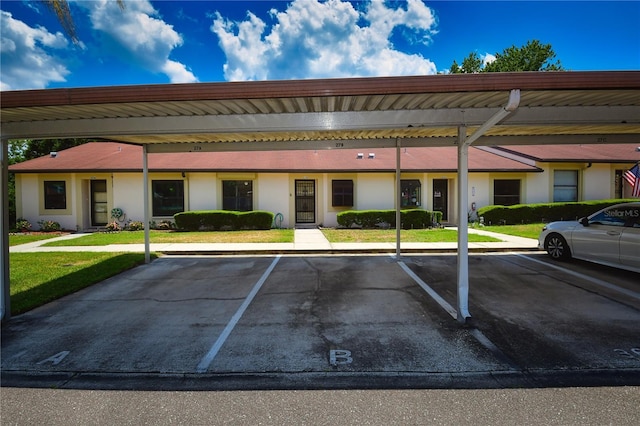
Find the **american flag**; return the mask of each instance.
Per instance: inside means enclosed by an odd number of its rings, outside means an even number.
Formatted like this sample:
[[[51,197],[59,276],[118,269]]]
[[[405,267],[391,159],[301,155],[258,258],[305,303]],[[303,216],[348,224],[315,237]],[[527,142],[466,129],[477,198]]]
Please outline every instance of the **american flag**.
[[[637,164],[629,170],[624,173],[624,178],[632,187],[632,197],[640,197],[640,171],[639,164]]]

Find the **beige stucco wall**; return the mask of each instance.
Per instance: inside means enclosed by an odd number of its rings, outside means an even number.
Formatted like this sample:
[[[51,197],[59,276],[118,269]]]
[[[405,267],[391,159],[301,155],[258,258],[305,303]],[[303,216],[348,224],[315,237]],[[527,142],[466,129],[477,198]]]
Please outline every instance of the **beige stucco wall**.
[[[391,173],[361,173],[357,175],[357,181],[354,182],[355,190],[354,210],[381,209],[392,209],[395,205],[395,176]]]
[[[609,164],[593,164],[589,167],[585,167],[582,171],[582,183],[580,192],[582,200],[587,200],[603,198],[609,198],[613,188],[613,183],[615,179],[615,175]]]
[[[524,191],[527,197],[523,197],[523,203],[541,203],[550,201],[552,196],[552,182],[549,180],[552,179],[553,175],[546,172],[541,173],[527,173],[524,183]]]
[[[476,204],[476,208],[478,208],[492,204],[493,194],[493,181],[494,177],[488,173],[474,173],[469,175],[468,195],[469,209],[471,208],[471,204],[475,202]]]
[[[121,208],[125,214],[124,220],[143,221],[144,217],[143,192],[142,174],[138,173],[114,173],[113,180],[113,204],[112,208]]]
[[[23,218],[27,220],[37,229],[36,222],[44,218],[40,218],[39,207],[40,203],[39,196],[39,180],[38,175],[26,174],[21,174],[16,180],[16,202],[17,218]]]
[[[281,213],[283,217],[282,227],[287,228],[292,228],[295,219],[291,215],[289,206],[293,201],[293,193],[289,188],[289,179],[287,173],[263,173],[258,175],[257,179],[254,183],[254,190],[256,193],[254,196],[254,208],[257,210],[263,210],[273,212],[274,214]]]
[[[188,185],[189,191],[189,210],[213,210],[217,208],[217,204],[219,187],[216,183],[216,173],[187,173],[185,181],[185,190]]]

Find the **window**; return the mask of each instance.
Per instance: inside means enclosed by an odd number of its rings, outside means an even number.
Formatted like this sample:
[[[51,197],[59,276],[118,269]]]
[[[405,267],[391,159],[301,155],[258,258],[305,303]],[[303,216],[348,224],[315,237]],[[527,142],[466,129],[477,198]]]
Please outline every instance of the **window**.
[[[44,208],[47,209],[63,210],[67,208],[66,205],[66,181],[44,181]]]
[[[223,181],[223,210],[242,211],[253,211],[253,204],[252,200],[253,196],[252,181],[248,180],[241,180],[237,181]]]
[[[184,211],[184,181],[180,180],[154,180],[152,184],[153,199],[152,214],[154,216],[173,216],[173,215]]]
[[[578,201],[578,170],[556,170],[554,173],[554,179],[553,202],[571,202]]]
[[[593,217],[589,221],[590,224],[597,224],[613,226],[628,227],[640,227],[640,209],[634,206],[628,207],[624,207],[609,208]]]
[[[352,180],[332,180],[332,206],[337,207],[342,206],[346,206],[350,207],[354,205],[353,204],[354,185]]]
[[[406,207],[421,206],[421,186],[420,181],[416,179],[417,180],[401,180],[401,206]]]
[[[520,203],[520,180],[515,179],[503,180],[496,179],[494,182],[494,205],[502,205],[506,206],[518,204]]]

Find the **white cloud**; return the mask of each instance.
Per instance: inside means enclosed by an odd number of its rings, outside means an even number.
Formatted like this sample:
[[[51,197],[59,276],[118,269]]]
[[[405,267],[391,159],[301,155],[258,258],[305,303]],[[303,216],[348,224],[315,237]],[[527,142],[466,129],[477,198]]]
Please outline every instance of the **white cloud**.
[[[2,65],[0,79],[0,90],[42,89],[52,82],[64,82],[69,72],[61,59],[50,54],[51,50],[68,48],[67,38],[60,32],[53,34],[41,26],[31,27],[19,20],[14,19],[11,13],[0,10],[0,61]]]
[[[197,80],[193,73],[188,70],[187,69],[184,64],[172,60],[168,60],[162,65],[161,71],[165,74],[170,78],[171,83],[185,83],[196,82]]]
[[[275,22],[269,28],[263,20],[251,13],[241,22],[229,21],[217,12],[210,30],[218,36],[220,46],[228,59],[223,69],[227,80],[250,80],[403,75],[436,74],[436,68],[433,62],[419,54],[409,54],[396,49],[390,40],[394,31],[400,29],[411,34],[414,41],[427,45],[436,31],[436,20],[431,10],[420,0],[409,0],[404,8],[390,8],[381,0],[373,0],[361,11],[356,10],[351,3],[339,0],[331,0],[321,3],[316,0],[294,0],[285,11],[272,11],[271,16]]]
[[[110,43],[113,47],[113,52],[131,63],[135,63],[152,72],[166,73],[172,83],[193,82],[198,81],[194,74],[182,63],[169,59],[171,52],[184,43],[181,35],[175,31],[173,27],[158,17],[158,13],[148,1],[128,1],[124,10],[120,9],[116,1],[105,0],[81,1],[76,4],[88,9],[90,19],[94,29],[100,31],[105,37],[105,49]]]
[[[496,56],[493,55],[489,53],[485,53],[484,55],[480,55],[482,60],[483,66],[485,66],[490,63],[494,62],[496,60]]]

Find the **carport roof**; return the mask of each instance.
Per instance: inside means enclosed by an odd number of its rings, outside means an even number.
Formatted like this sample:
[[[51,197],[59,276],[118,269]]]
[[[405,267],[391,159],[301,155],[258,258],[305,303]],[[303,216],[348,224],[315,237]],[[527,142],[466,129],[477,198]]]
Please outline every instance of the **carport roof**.
[[[470,135],[508,102],[510,90],[520,90],[519,108],[500,123],[489,129],[475,145],[586,143],[635,143],[640,132],[640,71],[617,71],[612,72],[536,72],[313,80],[210,83],[36,90],[3,92],[1,101],[2,138],[37,138],[92,137],[137,144],[150,144],[150,152],[202,150],[237,150],[235,142],[253,142],[251,149],[354,148],[364,146],[395,146],[397,139],[404,146],[451,146],[457,142],[458,126],[465,126]]]

